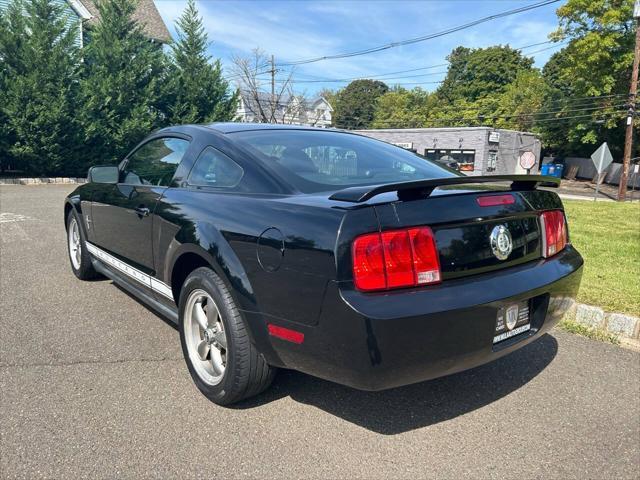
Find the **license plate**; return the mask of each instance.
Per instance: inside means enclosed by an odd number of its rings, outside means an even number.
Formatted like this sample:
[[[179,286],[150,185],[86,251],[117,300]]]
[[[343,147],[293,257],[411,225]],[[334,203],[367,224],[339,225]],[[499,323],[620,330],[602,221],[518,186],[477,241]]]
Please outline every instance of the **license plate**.
[[[529,316],[529,301],[522,302],[505,306],[498,309],[495,330],[493,340],[493,344],[495,344],[523,333],[528,332],[531,328]]]

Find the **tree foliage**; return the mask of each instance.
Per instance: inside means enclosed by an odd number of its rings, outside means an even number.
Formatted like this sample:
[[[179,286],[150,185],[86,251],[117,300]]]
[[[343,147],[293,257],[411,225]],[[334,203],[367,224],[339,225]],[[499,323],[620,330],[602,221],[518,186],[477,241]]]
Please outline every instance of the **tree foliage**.
[[[68,18],[61,3],[51,0],[12,0],[6,10],[0,10],[0,168],[12,167],[31,175],[84,175],[89,165],[118,162],[136,143],[153,130],[171,123],[200,122],[232,119],[235,113],[235,97],[222,77],[220,63],[211,59],[206,53],[208,41],[194,3],[190,4],[178,23],[179,40],[169,53],[143,35],[141,27],[134,19],[135,3],[131,0],[104,0],[97,4],[101,21],[89,30],[85,48],[77,48],[79,24]]]
[[[208,38],[194,0],[189,0],[186,9],[176,23],[178,40],[171,46],[172,60],[170,70],[171,94],[170,103],[168,107],[169,123],[175,124],[190,123],[200,123],[229,120],[235,115],[238,99],[238,94],[229,95],[229,83],[223,79],[220,60],[211,61],[211,56],[207,54]]]
[[[32,0],[28,2],[14,1],[0,19],[1,96],[0,113],[2,121],[0,145],[3,168],[9,166],[37,175],[51,174],[59,171],[67,164],[74,164],[78,158],[77,125],[74,120],[77,105],[79,56],[74,44],[76,31],[69,27],[61,7],[47,0]]]
[[[400,87],[396,87],[378,98],[376,107],[374,120],[370,127],[375,128],[407,128],[424,127],[426,121],[435,102],[434,96],[418,87],[410,90]]]
[[[629,86],[633,59],[634,23],[632,18],[633,0],[569,0],[557,10],[559,26],[552,38],[569,42],[565,48],[553,55],[542,71],[550,90],[543,108],[551,110],[560,110],[558,117],[567,118],[542,128],[546,142],[559,153],[590,154],[598,142],[609,141],[614,157],[621,155],[624,133],[624,121],[622,113]]]
[[[385,83],[378,80],[363,79],[353,81],[346,87],[337,94],[336,102],[334,106],[333,118],[335,125],[341,128],[360,129],[368,128],[373,123],[377,99],[386,93],[389,89]]]
[[[144,135],[163,124],[161,112],[163,89],[166,79],[167,64],[160,45],[150,42],[144,35],[141,27],[132,17],[136,5],[129,0],[109,0],[97,4],[101,19],[91,32],[91,39],[84,51],[85,65],[82,81],[82,105],[81,118],[84,128],[84,144],[95,156],[108,163],[118,162]]]
[[[495,46],[486,48],[471,49],[464,47],[457,47],[447,58],[449,65],[445,79],[437,91],[437,95],[443,100],[451,102],[462,98],[472,102],[479,99],[500,94],[515,80],[520,71],[530,71],[534,61],[530,58],[523,56],[521,52],[508,46]]]

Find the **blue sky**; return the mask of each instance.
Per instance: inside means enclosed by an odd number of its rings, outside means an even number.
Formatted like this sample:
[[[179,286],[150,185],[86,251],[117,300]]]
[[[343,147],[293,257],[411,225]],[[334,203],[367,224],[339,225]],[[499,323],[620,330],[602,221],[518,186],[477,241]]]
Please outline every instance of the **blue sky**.
[[[366,1],[312,0],[266,1],[200,0],[197,4],[211,42],[210,53],[228,67],[232,55],[247,55],[257,46],[267,53],[275,55],[276,63],[292,61],[352,51],[429,34],[472,21],[489,15],[535,3],[536,0],[461,0]],[[295,67],[296,90],[312,94],[323,87],[340,88],[349,82],[310,82],[310,80],[364,77],[444,64],[446,55],[456,46],[481,47],[498,44],[507,44],[518,47],[546,41],[549,35],[557,26],[556,10],[562,2],[495,20],[443,37],[368,55],[324,61]],[[389,75],[385,82],[391,85],[398,83],[408,88],[417,86],[433,91],[443,77],[446,65],[400,75]],[[184,8],[186,0],[156,0],[156,4],[170,31],[175,35],[174,23]],[[523,50],[535,58],[536,66],[542,67],[553,52],[562,47],[548,44]]]

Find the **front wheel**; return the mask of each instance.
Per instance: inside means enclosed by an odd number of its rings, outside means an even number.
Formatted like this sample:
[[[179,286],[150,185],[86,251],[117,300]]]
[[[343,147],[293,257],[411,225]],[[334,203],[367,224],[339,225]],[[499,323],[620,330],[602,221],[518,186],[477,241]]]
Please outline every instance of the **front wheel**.
[[[89,253],[86,247],[86,243],[80,223],[79,217],[76,212],[72,210],[67,217],[67,234],[68,252],[72,270],[76,277],[82,280],[90,280],[98,277],[99,275],[93,267]]]
[[[195,384],[204,395],[217,404],[227,405],[255,395],[263,391],[271,384],[276,370],[267,364],[263,357],[251,342],[240,314],[225,284],[211,269],[202,267],[197,269],[189,275],[181,290],[179,304],[179,326],[181,343],[184,357]]]

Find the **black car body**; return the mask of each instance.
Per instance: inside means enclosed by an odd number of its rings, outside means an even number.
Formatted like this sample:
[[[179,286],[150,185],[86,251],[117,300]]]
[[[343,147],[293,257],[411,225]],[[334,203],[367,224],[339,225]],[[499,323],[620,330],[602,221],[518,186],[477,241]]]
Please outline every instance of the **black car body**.
[[[112,169],[93,169],[88,183],[79,187],[65,199],[65,220],[76,214],[81,236],[95,268],[174,321],[179,321],[181,292],[190,274],[197,268],[210,268],[227,288],[252,345],[268,366],[289,368],[364,390],[386,389],[450,374],[494,360],[540,337],[560,319],[579,287],[583,261],[568,239],[561,200],[554,192],[536,189],[540,182],[556,180],[538,176],[466,177],[393,146],[345,132],[278,126],[234,123],[166,128],[147,137],[120,165],[116,178]],[[431,235],[439,267],[418,279],[418,242]],[[400,260],[392,265],[395,252],[412,256]],[[363,289],[356,286],[354,267],[362,278]],[[363,235],[363,249],[357,252],[354,241]],[[389,171],[367,161],[375,156]],[[199,164],[205,154],[210,160],[206,168]],[[376,271],[377,254],[385,263]]]

